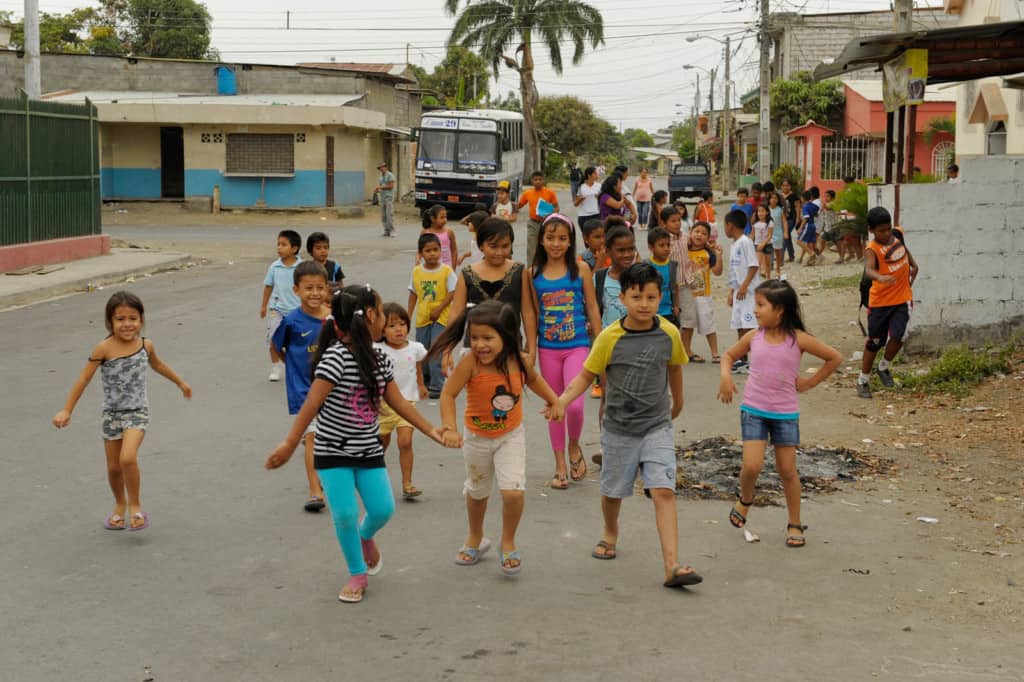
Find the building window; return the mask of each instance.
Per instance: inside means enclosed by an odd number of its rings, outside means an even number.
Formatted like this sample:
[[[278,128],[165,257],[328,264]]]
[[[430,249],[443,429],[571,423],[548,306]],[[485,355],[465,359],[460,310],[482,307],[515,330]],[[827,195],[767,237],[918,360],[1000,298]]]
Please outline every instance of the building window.
[[[226,154],[226,174],[231,175],[270,176],[281,175],[290,176],[294,175],[294,136],[290,134],[265,134],[235,133],[227,135]]]
[[[954,143],[949,141],[938,142],[932,151],[931,168],[931,173],[937,177],[943,177],[939,174],[943,174],[950,164],[954,162],[955,147]]]
[[[989,155],[1005,155],[1007,146],[1007,132],[1006,127],[1003,121],[994,121],[988,125],[986,139],[986,153]]]

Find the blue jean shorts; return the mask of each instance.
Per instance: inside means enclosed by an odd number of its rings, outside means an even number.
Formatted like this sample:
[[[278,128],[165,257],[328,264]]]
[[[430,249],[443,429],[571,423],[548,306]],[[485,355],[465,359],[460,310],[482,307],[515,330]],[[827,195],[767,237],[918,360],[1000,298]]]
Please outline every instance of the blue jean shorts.
[[[623,498],[632,496],[634,483],[639,472],[645,490],[664,488],[676,490],[676,465],[675,448],[671,423],[640,436],[620,434],[604,429],[601,435],[601,442],[603,457],[601,467],[601,495],[611,498]]]
[[[799,419],[781,419],[765,417],[741,409],[741,432],[743,441],[765,441],[770,440],[773,445],[786,446],[798,446],[800,442]]]

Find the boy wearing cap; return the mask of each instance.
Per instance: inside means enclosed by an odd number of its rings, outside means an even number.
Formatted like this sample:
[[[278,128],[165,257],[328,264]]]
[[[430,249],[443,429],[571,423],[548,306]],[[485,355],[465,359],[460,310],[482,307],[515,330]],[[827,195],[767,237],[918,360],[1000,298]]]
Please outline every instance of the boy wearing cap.
[[[392,237],[395,230],[393,223],[394,199],[394,191],[396,180],[395,175],[388,170],[386,162],[379,163],[377,168],[380,173],[379,183],[374,191],[379,193],[379,201],[381,209],[381,217],[384,230],[382,236],[387,237]]]
[[[496,202],[491,207],[490,214],[503,219],[511,223],[517,219],[517,211],[510,197],[510,183],[506,180],[498,182]]]

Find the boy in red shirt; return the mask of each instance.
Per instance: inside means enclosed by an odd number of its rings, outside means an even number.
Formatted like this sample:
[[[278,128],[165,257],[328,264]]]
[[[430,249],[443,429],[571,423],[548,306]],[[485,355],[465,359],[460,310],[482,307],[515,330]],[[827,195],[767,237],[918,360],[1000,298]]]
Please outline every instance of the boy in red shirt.
[[[538,240],[539,231],[543,220],[546,216],[559,211],[558,201],[555,192],[545,186],[545,175],[539,171],[535,171],[531,177],[532,187],[522,192],[518,202],[518,209],[529,204],[529,221],[527,227],[527,250],[526,259],[527,267],[531,267],[533,262]],[[538,204],[542,200],[554,208],[550,209],[545,208],[546,212],[542,215],[538,211]]]

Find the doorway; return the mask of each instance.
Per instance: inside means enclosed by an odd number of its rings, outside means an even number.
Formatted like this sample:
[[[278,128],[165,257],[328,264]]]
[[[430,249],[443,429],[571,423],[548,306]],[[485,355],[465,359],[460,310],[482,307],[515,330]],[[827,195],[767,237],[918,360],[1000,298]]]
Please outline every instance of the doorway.
[[[160,127],[161,156],[161,198],[184,198],[184,160],[183,127]]]

